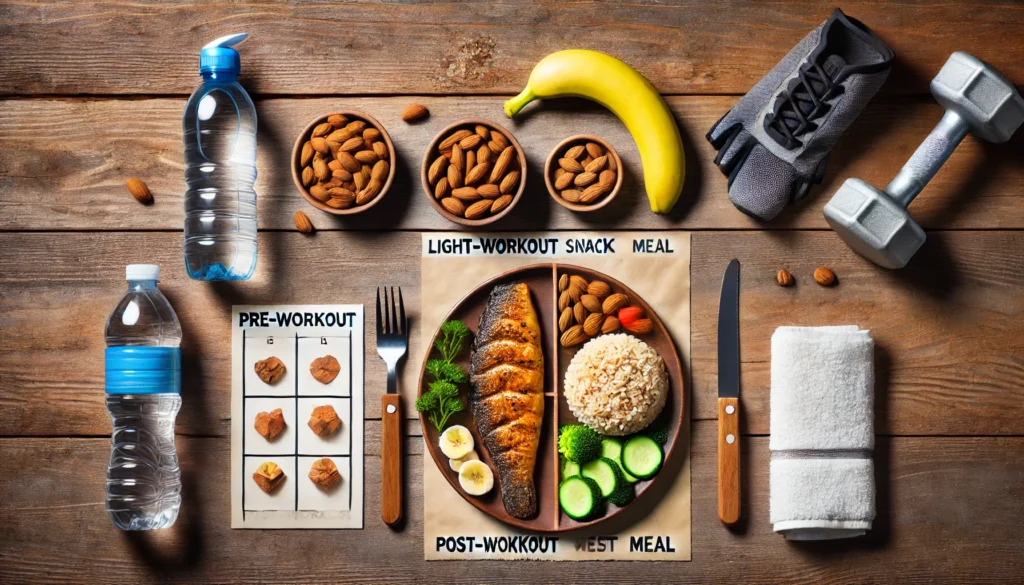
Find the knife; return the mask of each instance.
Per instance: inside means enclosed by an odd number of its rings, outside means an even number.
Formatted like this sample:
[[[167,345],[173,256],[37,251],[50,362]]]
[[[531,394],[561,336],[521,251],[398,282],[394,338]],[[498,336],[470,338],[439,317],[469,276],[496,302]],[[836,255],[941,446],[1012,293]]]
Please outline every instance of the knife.
[[[740,368],[739,345],[739,260],[733,259],[729,263],[724,276],[720,299],[718,330],[718,514],[721,521],[726,524],[734,524],[740,519],[740,503],[739,378]]]

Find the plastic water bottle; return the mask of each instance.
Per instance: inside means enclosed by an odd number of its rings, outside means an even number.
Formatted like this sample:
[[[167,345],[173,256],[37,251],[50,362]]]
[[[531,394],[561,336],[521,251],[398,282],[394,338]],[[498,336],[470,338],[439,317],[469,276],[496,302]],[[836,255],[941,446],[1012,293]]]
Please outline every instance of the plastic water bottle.
[[[241,69],[239,53],[231,47],[248,37],[245,33],[220,38],[204,46],[200,54],[200,71],[203,81],[188,100],[183,118],[187,191],[185,199],[184,251],[187,271],[191,278],[199,280],[248,280],[255,270],[257,253],[257,215],[255,190],[257,117],[252,100],[236,79]]]
[[[174,441],[174,421],[181,404],[180,347],[181,329],[175,313],[167,299],[157,287],[160,267],[153,265],[128,265],[126,271],[128,290],[108,319],[106,327],[106,404],[113,422],[112,449],[107,472],[106,507],[116,527],[123,530],[147,530],[168,527],[175,522],[181,503],[180,473]]]

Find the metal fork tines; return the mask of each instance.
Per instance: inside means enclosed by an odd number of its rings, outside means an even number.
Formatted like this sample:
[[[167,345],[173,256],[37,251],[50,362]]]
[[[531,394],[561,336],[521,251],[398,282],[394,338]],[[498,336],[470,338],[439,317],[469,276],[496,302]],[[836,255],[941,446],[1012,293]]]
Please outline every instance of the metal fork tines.
[[[398,304],[396,309],[394,287],[390,287],[390,301],[389,303],[388,287],[384,287],[383,313],[381,301],[381,289],[377,288],[377,347],[378,353],[385,363],[388,371],[387,388],[387,393],[397,393],[397,386],[396,367],[399,360],[406,354],[408,346],[408,332],[407,321],[401,289],[398,289]]]

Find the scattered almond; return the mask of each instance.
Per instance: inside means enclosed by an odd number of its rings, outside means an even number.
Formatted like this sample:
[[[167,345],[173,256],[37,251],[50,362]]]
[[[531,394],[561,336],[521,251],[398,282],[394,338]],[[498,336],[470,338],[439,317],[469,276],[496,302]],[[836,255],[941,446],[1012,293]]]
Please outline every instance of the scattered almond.
[[[137,178],[131,177],[126,182],[126,186],[133,198],[142,203],[151,203],[153,200],[152,194],[144,182]]]
[[[429,111],[425,106],[418,104],[408,104],[403,110],[401,114],[402,120],[408,123],[419,121],[429,117]]]
[[[794,277],[788,270],[784,269],[780,269],[777,273],[777,281],[780,286],[786,287],[791,286],[794,282]]]
[[[294,219],[295,224],[298,230],[303,233],[310,233],[314,230],[311,222],[306,214],[300,210],[295,212]]]
[[[813,275],[816,282],[823,286],[832,286],[836,281],[835,273],[830,269],[826,267],[820,267],[815,270]]]

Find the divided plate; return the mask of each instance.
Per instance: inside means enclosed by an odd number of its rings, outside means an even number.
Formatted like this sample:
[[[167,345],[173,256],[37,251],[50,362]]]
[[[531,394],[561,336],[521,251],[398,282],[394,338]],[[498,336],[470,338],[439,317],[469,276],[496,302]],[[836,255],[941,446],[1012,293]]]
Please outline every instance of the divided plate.
[[[472,431],[480,457],[495,471],[495,487],[489,494],[479,497],[467,495],[459,484],[457,472],[453,471],[439,447],[439,433],[421,413],[420,419],[427,448],[436,464],[453,489],[474,506],[495,519],[518,528],[540,532],[564,532],[597,525],[619,515],[634,506],[659,479],[669,465],[682,427],[685,400],[681,362],[674,342],[657,315],[641,297],[617,280],[594,270],[561,263],[546,263],[522,267],[505,273],[482,284],[457,303],[444,320],[462,320],[474,334],[491,290],[495,285],[522,282],[529,286],[542,330],[542,350],[545,361],[545,409],[534,477],[538,499],[538,514],[533,518],[524,520],[513,517],[506,512],[501,496],[499,476],[475,425],[467,385],[460,388],[468,408],[449,419],[449,424],[462,424]],[[640,337],[660,354],[666,365],[670,380],[670,393],[664,409],[655,424],[666,423],[669,433],[662,473],[635,484],[637,498],[621,509],[608,502],[604,516],[585,522],[578,522],[563,514],[558,506],[559,456],[557,449],[557,430],[560,425],[578,422],[570,410],[562,393],[564,374],[573,356],[583,345],[563,349],[558,343],[557,279],[562,273],[577,274],[590,281],[601,280],[611,285],[613,292],[625,293],[634,305],[641,307],[654,324],[652,333]],[[421,366],[419,395],[427,390],[426,359],[436,357],[432,345]],[[470,352],[467,346],[457,361],[468,373]]]

